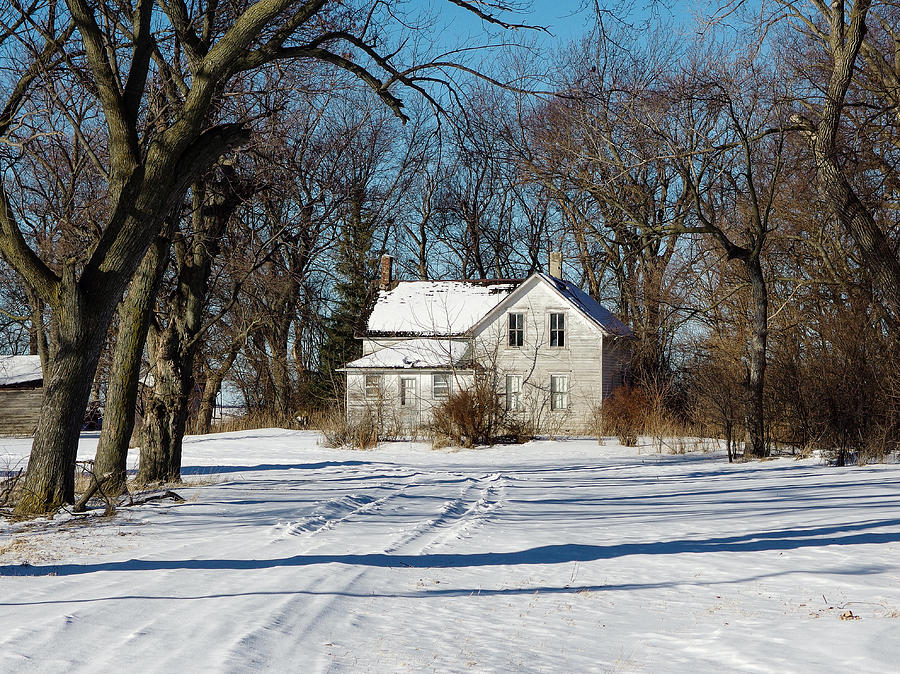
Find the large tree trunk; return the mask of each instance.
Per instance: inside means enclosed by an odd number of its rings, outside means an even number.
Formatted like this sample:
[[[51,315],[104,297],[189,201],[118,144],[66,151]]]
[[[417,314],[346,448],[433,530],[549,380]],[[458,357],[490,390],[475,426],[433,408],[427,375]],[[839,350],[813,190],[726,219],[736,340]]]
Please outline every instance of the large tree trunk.
[[[16,507],[18,514],[36,514],[54,511],[66,503],[74,503],[75,463],[79,436],[106,330],[115,307],[114,299],[108,300],[105,306],[85,306],[85,298],[74,283],[74,267],[70,265],[64,275],[62,290],[67,301],[60,302],[55,313],[55,338],[43,391],[42,410],[34,438],[25,479],[23,494]]]
[[[900,262],[890,242],[869,211],[859,199],[835,160],[836,150],[819,142],[814,145],[821,194],[842,225],[850,235],[858,248],[876,286],[881,289],[884,300],[896,321],[900,321]]]
[[[128,450],[134,427],[139,385],[140,366],[149,327],[150,317],[160,280],[167,265],[171,233],[170,224],[148,250],[132,283],[126,298],[119,308],[120,326],[116,341],[103,425],[94,463],[95,480],[109,475],[103,489],[108,494],[120,495],[126,491],[126,469]]]
[[[854,2],[850,12],[849,22],[845,26],[844,3],[831,3],[829,46],[834,60],[820,119],[813,129],[808,128],[806,132],[813,151],[820,190],[823,198],[852,238],[859,249],[875,283],[881,289],[885,303],[892,313],[895,321],[900,321],[900,260],[890,241],[856,193],[839,163],[838,138],[847,91],[852,80],[855,64],[867,32],[866,20],[872,2],[866,1]]]
[[[768,306],[767,289],[759,256],[752,256],[746,263],[752,291],[753,313],[752,330],[750,344],[750,363],[748,375],[748,392],[746,422],[749,454],[758,458],[766,455],[764,428],[764,387],[767,353],[767,336]]]
[[[222,166],[222,180],[197,181],[192,188],[193,203],[191,228],[193,235],[189,242],[178,236],[173,246],[178,267],[177,286],[170,300],[168,324],[164,330],[151,327],[149,349],[154,385],[147,404],[141,436],[141,454],[137,479],[142,483],[175,482],[180,481],[182,446],[188,416],[190,395],[194,388],[194,363],[199,344],[213,260],[220,250],[220,240],[228,220],[240,202],[242,189],[238,186],[232,166]]]
[[[140,437],[141,446],[139,467],[137,481],[144,484],[180,482],[182,444],[187,418],[189,396],[194,384],[193,368],[193,354],[180,354],[180,331],[174,322],[160,334],[152,335],[149,341],[154,385],[147,401]]]

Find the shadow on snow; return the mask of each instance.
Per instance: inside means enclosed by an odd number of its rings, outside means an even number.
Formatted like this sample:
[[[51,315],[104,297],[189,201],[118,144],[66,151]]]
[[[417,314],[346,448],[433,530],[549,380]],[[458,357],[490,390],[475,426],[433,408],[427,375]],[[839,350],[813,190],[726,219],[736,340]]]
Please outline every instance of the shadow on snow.
[[[900,529],[887,532],[875,532],[870,530],[885,527],[900,527],[900,519],[863,522],[837,526],[762,532],[736,536],[643,543],[628,543],[608,545],[570,544],[548,545],[508,552],[458,553],[414,555],[380,553],[299,555],[284,558],[258,559],[133,560],[92,564],[73,564],[38,566],[0,566],[0,576],[77,575],[105,571],[215,570],[249,571],[286,567],[301,567],[332,563],[370,567],[431,569],[551,564],[600,561],[634,555],[663,555],[709,553],[782,551],[838,545],[843,546],[900,542]]]
[[[818,575],[864,575],[881,573],[885,568],[872,566],[835,571],[807,570],[802,569],[762,574],[753,577],[713,581],[677,580],[648,583],[635,583],[595,585],[535,586],[512,588],[433,588],[404,592],[388,593],[317,590],[282,590],[254,591],[200,595],[129,595],[71,599],[60,599],[25,602],[0,603],[0,606],[18,606],[89,603],[105,601],[126,600],[196,600],[249,597],[282,596],[339,596],[364,599],[379,598],[410,598],[433,599],[445,597],[482,597],[527,595],[531,596],[662,589],[677,587],[715,586],[751,582],[782,576],[810,573]]]

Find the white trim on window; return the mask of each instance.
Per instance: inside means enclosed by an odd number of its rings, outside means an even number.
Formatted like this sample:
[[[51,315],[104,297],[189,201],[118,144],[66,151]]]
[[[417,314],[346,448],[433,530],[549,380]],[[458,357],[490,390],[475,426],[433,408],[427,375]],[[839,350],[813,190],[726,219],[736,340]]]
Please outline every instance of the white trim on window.
[[[523,410],[522,397],[521,399],[522,389],[522,375],[506,375],[505,385],[506,387],[506,407],[507,411],[519,411]]]
[[[550,407],[552,411],[566,411],[569,407],[569,375],[564,374],[550,375]]]
[[[525,328],[525,313],[516,311],[507,313],[507,347],[512,348],[520,348],[524,346]]]
[[[552,348],[566,348],[567,327],[567,312],[563,311],[550,311],[548,314],[548,324],[549,346]]]
[[[377,399],[381,397],[383,384],[383,375],[379,374],[366,374],[364,377],[364,397],[367,399]]]
[[[450,396],[451,378],[449,373],[432,373],[432,391],[433,399],[445,399]]]

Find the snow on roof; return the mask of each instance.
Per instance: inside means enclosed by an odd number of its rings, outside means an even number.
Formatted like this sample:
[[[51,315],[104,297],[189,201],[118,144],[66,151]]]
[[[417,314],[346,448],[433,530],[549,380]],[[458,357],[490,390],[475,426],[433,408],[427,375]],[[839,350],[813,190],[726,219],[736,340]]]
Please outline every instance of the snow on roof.
[[[43,378],[40,357],[36,355],[11,356],[3,355],[0,359],[0,386],[9,386],[28,383],[40,382]]]
[[[624,337],[633,336],[632,331],[614,315],[602,306],[596,300],[569,281],[560,279],[541,273],[540,276],[554,287],[576,307],[602,328],[613,334]]]
[[[459,366],[463,362],[469,345],[462,341],[426,339],[414,339],[403,341],[360,358],[347,364],[345,368],[385,368],[400,369],[447,368]]]
[[[458,335],[465,333],[520,285],[521,280],[490,280],[486,281],[401,281],[393,290],[380,292],[368,322],[367,335],[439,336]]]

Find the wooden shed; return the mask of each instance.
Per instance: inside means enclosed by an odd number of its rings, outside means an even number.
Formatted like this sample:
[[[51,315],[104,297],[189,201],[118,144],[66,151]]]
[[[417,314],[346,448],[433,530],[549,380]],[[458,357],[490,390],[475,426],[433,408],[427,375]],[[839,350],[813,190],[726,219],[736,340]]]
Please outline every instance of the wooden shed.
[[[43,389],[43,375],[39,356],[0,356],[0,436],[13,437],[32,436],[36,429],[41,409]]]

